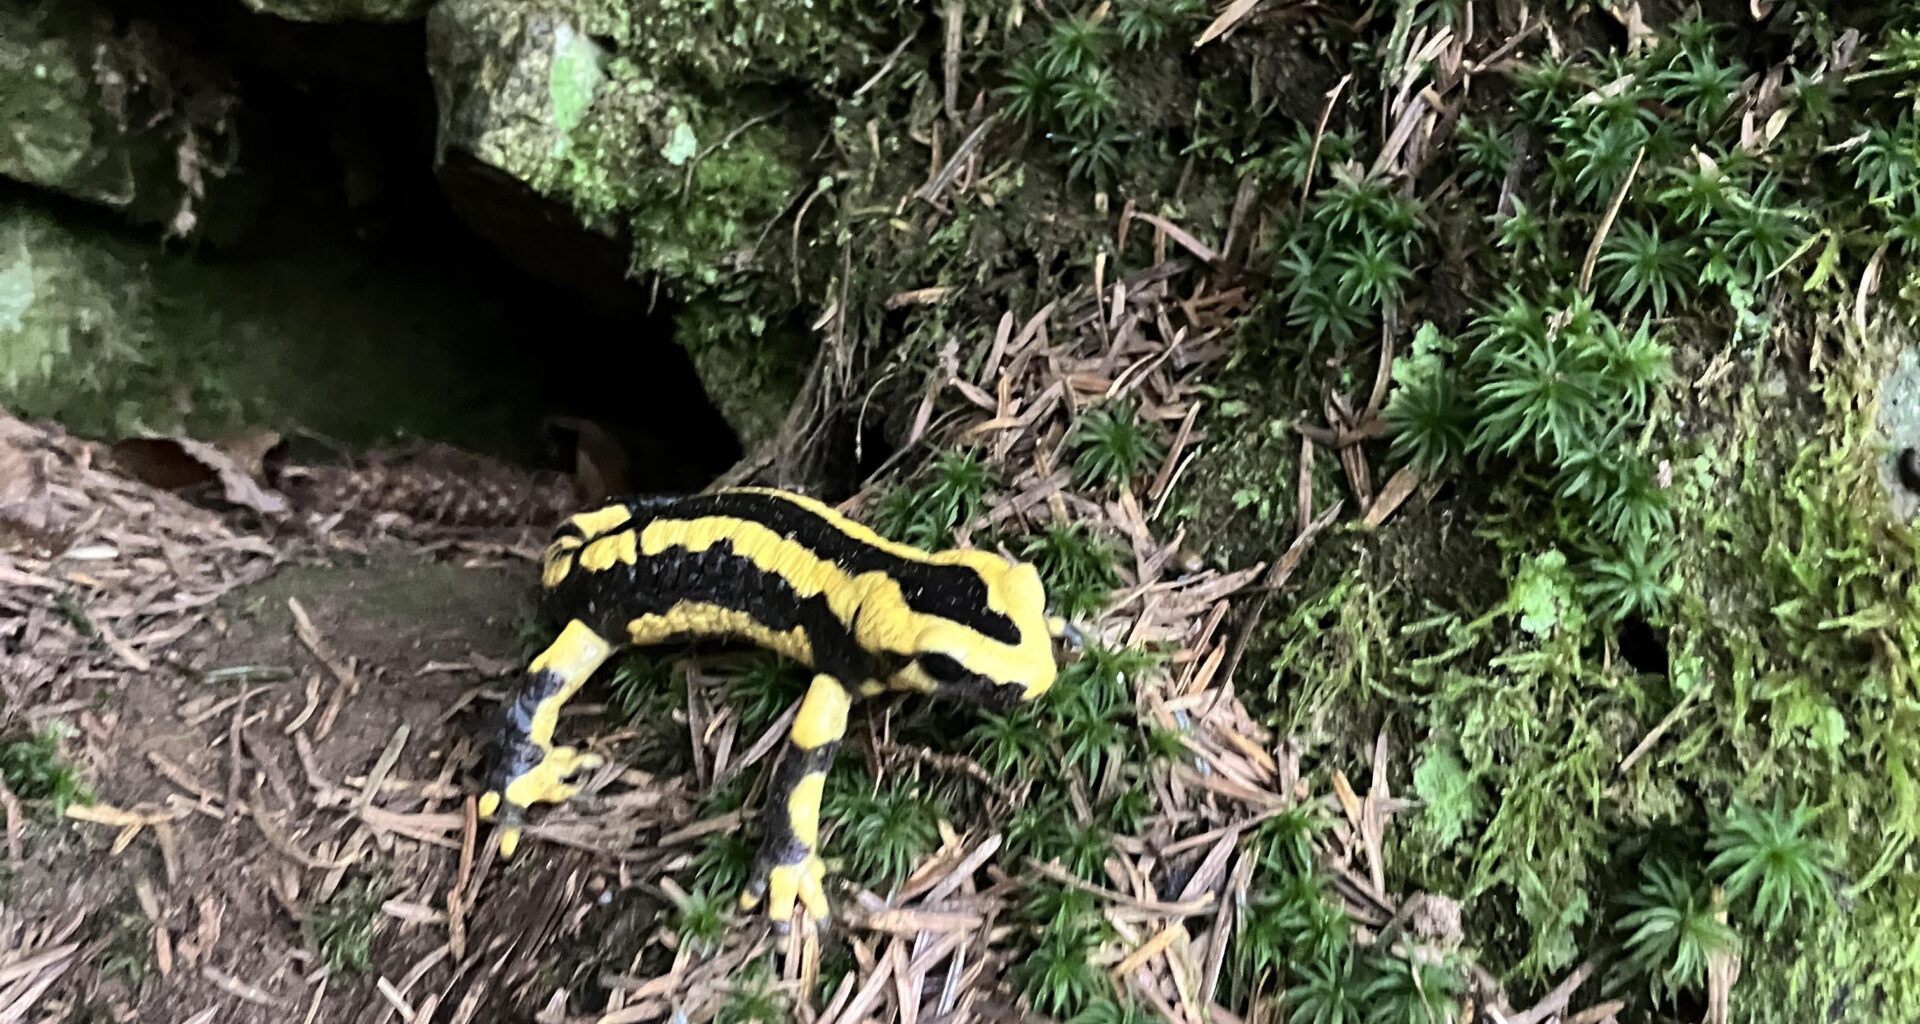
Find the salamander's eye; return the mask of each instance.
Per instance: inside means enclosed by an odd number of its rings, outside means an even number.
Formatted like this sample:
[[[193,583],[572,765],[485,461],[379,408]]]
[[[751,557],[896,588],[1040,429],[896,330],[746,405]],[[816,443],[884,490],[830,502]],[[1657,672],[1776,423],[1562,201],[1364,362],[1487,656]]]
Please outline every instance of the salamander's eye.
[[[918,660],[921,667],[928,677],[938,684],[957,684],[968,678],[969,673],[957,660],[947,654],[934,653],[920,655]]]

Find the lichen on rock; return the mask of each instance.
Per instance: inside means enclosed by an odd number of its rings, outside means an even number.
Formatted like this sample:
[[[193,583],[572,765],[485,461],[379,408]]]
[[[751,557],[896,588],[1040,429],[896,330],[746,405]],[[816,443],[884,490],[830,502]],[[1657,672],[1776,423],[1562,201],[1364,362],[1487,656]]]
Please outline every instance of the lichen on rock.
[[[152,24],[136,19],[121,22],[106,9],[81,0],[9,4],[0,8],[0,132],[0,175],[113,209],[136,221],[164,226],[172,234],[221,240],[236,233],[251,211],[255,197],[241,175],[232,175],[237,149],[233,116],[238,102],[217,67],[178,46]]]
[[[515,429],[516,369],[500,360],[472,360],[469,353],[515,342],[500,301],[476,302],[452,274],[435,267],[389,268],[369,280],[357,253],[322,232],[277,224],[278,244],[240,257],[158,252],[134,231],[83,223],[26,206],[0,207],[0,394],[15,415],[56,419],[83,436],[188,430],[201,436],[261,427],[308,430],[352,444],[372,444],[399,434],[453,440],[499,452],[531,446]]]
[[[639,12],[613,3],[508,3],[501,0],[446,0],[428,16],[429,61],[440,109],[438,152],[442,176],[471,174],[475,165],[511,180],[548,205],[551,217],[575,220],[582,231],[629,246],[627,274],[686,307],[685,343],[719,407],[748,441],[766,437],[791,400],[805,356],[798,336],[767,337],[789,320],[799,301],[782,273],[792,247],[769,242],[770,225],[798,196],[806,176],[810,134],[789,97],[710,87],[703,71],[744,65],[751,51],[699,50],[698,60],[656,45],[660,39],[693,39],[694,14],[663,3]],[[724,328],[712,329],[717,310],[751,299]],[[744,48],[759,36],[738,28],[725,38]],[[672,18],[686,32],[661,34],[658,18]],[[787,30],[759,26],[782,39]]]
[[[322,23],[363,22],[385,23],[410,21],[423,17],[433,0],[241,0],[247,8],[256,12],[293,21]]]
[[[1879,407],[1879,427],[1885,443],[1885,453],[1880,459],[1879,476],[1897,521],[1911,523],[1920,517],[1920,351],[1907,347],[1901,349],[1893,367],[1880,386]]]

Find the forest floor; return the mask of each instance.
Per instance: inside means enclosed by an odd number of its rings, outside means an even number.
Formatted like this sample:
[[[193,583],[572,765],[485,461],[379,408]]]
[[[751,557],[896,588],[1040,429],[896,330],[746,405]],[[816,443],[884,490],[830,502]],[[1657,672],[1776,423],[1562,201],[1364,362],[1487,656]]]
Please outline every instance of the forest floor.
[[[827,787],[825,847],[836,920],[783,939],[732,906],[754,844],[750,812],[800,689],[791,667],[719,652],[612,666],[560,727],[608,757],[510,864],[472,796],[492,711],[541,637],[527,609],[551,501],[475,526],[499,481],[457,474],[380,501],[379,472],[310,506],[252,454],[173,444],[190,466],[0,418],[0,1021],[1901,1020],[1920,1004],[1920,548],[1911,255],[1920,250],[1920,30],[1849,5],[1122,4],[1034,17],[980,71],[1009,133],[934,134],[916,201],[884,196],[815,325],[818,357],[774,442],[730,478],[785,483],[797,464],[846,462],[844,510],[900,541],[998,546],[1038,563],[1087,650],[1037,707],[1004,716],[893,699],[863,707]],[[1200,90],[1186,147],[1153,145],[1161,79],[1136,72],[1177,65]]]
[[[960,519],[991,527],[1040,508],[1126,539],[1082,620],[1096,646],[1059,702],[1114,701],[1082,725],[1180,728],[1185,751],[1150,774],[1110,753],[1050,784],[1085,814],[1130,822],[1090,847],[1110,884],[1086,882],[1085,850],[1046,857],[1018,821],[1036,783],[1009,785],[960,749],[922,743],[912,729],[976,726],[959,712],[877,703],[855,731],[873,786],[942,794],[943,813],[916,842],[828,837],[855,860],[894,857],[895,886],[838,888],[834,928],[777,940],[762,921],[720,908],[715,863],[749,846],[738,781],[755,786],[799,688],[758,718],[742,709],[737,686],[699,655],[682,661],[686,682],[642,694],[618,671],[570,710],[561,730],[614,755],[576,800],[538,819],[525,853],[505,864],[472,799],[488,722],[538,633],[529,607],[541,529],[449,527],[372,506],[296,511],[242,459],[188,443],[156,442],[193,465],[183,497],[121,474],[128,466],[155,480],[154,451],[82,442],[53,429],[0,420],[15,488],[3,497],[10,542],[0,558],[13,645],[5,697],[25,732],[6,747],[9,777],[35,787],[25,811],[10,795],[0,939],[0,1020],[313,1021],[768,1019],[776,1006],[810,1020],[919,1019],[964,1009],[983,1017],[1019,1016],[1021,882],[1041,877],[1091,902],[1116,930],[1095,963],[1170,1018],[1214,1005],[1257,853],[1241,838],[1303,801],[1326,808],[1336,892],[1355,921],[1450,947],[1459,941],[1458,907],[1443,898],[1387,892],[1381,843],[1396,803],[1386,785],[1387,741],[1329,792],[1310,794],[1288,742],[1253,722],[1230,688],[1252,622],[1228,623],[1230,595],[1264,608],[1338,509],[1302,483],[1299,537],[1283,559],[1227,571],[1204,567],[1146,524],[1192,459],[1195,383],[1219,357],[1236,296],[1191,295],[1169,331],[1170,288],[1193,264],[1174,255],[1146,279],[1118,282],[1067,315],[1057,341],[1043,318],[1005,319],[991,360],[950,384],[972,411],[935,417],[929,392],[915,434],[946,439],[962,429],[1032,454],[1006,488]],[[1141,499],[1090,500],[1070,490],[1061,455],[1069,411],[1091,394],[1130,398],[1178,429]],[[1377,524],[1415,494],[1406,474],[1360,511]],[[1114,782],[1141,790],[1126,812],[1105,805]],[[862,493],[842,507],[885,517]]]
[[[447,1003],[439,1019],[515,1019],[485,994],[536,968],[562,917],[593,906],[583,855],[543,845],[502,883],[466,797],[484,714],[516,666],[516,626],[526,618],[525,530],[447,540],[275,534],[256,513],[222,516],[91,464],[107,450],[6,420],[9,468],[33,467],[39,493],[10,495],[18,546],[5,565],[9,612],[21,613],[23,652],[9,665],[7,701],[38,736],[51,738],[45,770],[72,774],[71,790],[9,814],[0,935],[10,952],[0,970],[0,1010],[10,1020],[371,1020],[405,1007],[406,1019],[428,1020],[430,1003]],[[438,963],[460,964],[455,981],[435,989],[421,981]],[[15,742],[8,768],[29,778],[26,743]]]

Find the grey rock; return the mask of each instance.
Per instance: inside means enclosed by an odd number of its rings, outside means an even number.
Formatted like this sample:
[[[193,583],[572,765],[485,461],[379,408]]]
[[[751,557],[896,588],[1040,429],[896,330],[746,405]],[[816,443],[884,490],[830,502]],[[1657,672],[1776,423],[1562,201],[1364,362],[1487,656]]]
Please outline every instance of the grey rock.
[[[246,7],[259,13],[294,21],[321,23],[360,22],[389,23],[410,21],[423,17],[433,0],[242,0]]]
[[[135,18],[123,24],[102,7],[79,0],[38,0],[0,5],[0,153],[0,175],[119,211],[136,222],[163,226],[170,235],[219,238],[237,231],[251,202],[250,188],[234,174],[238,153],[234,119],[239,102],[218,68],[181,48],[152,25]]]

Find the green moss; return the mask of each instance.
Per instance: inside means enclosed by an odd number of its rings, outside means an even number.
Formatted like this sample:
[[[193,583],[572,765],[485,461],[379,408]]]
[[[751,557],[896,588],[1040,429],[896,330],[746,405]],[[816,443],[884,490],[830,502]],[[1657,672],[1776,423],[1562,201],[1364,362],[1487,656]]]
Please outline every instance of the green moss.
[[[1890,515],[1872,397],[1902,357],[1909,315],[1889,311],[1868,342],[1840,329],[1848,317],[1810,311],[1794,320],[1796,343],[1832,352],[1821,375],[1805,378],[1799,356],[1757,354],[1751,369],[1684,414],[1700,427],[1671,457],[1676,601],[1652,641],[1663,650],[1627,656],[1563,548],[1540,549],[1541,522],[1499,519],[1481,524],[1493,546],[1425,541],[1451,518],[1409,506],[1385,536],[1331,533],[1276,602],[1254,650],[1270,652],[1273,679],[1262,704],[1294,734],[1345,763],[1340,751],[1364,749],[1382,723],[1394,726],[1413,790],[1426,804],[1411,828],[1390,838],[1389,863],[1406,887],[1466,895],[1476,944],[1517,985],[1558,976],[1624,913],[1611,896],[1634,887],[1633,851],[1659,846],[1706,868],[1706,823],[1732,795],[1755,802],[1800,795],[1823,803],[1809,831],[1843,851],[1858,927],[1834,926],[1805,899],[1758,920],[1736,905],[1731,926],[1748,945],[1750,1000],[1779,1008],[1760,1019],[1803,1019],[1832,1005],[1860,1015],[1908,1005],[1920,988],[1910,959],[1874,950],[1915,913],[1903,876],[1915,827],[1913,703],[1910,651],[1920,649],[1920,581],[1913,533]],[[1805,941],[1839,944],[1839,957],[1814,963],[1784,952]],[[1490,568],[1511,580],[1504,595],[1480,598],[1471,582]],[[1272,451],[1215,464],[1257,479]],[[1631,753],[1670,712],[1678,724],[1623,769]],[[1206,495],[1248,484],[1231,477],[1209,483]]]
[[[104,31],[104,25],[88,24],[94,19],[51,18],[52,6],[39,5],[37,10],[7,13],[4,49],[0,47],[0,116],[12,127],[0,149],[0,168],[13,177],[54,187],[85,188],[74,176],[84,171],[93,143],[92,77],[79,47],[87,34]]]
[[[716,1024],[774,1024],[791,1018],[790,997],[779,988],[767,964],[761,960],[729,980],[726,997],[713,1018]]]
[[[0,212],[0,391],[16,415],[57,419],[77,434],[112,437],[134,432],[186,430],[204,436],[248,428],[304,429],[351,444],[375,443],[403,435],[440,439],[497,452],[525,452],[532,444],[514,426],[535,414],[515,411],[513,402],[526,393],[510,349],[517,344],[503,300],[474,302],[466,283],[437,268],[411,266],[369,276],[362,256],[303,224],[281,224],[274,244],[246,254],[157,254],[149,241],[17,205]],[[500,359],[475,360],[475,348],[503,353]]]
[[[740,275],[690,298],[674,319],[676,340],[687,348],[712,401],[743,439],[750,441],[771,436],[785,415],[816,343],[803,326],[791,319],[790,294],[764,277]]]
[[[808,361],[805,335],[794,323],[798,301],[787,265],[792,246],[772,229],[778,217],[800,196],[806,161],[802,141],[780,120],[765,121],[776,101],[729,93],[710,99],[664,69],[623,54],[604,61],[586,42],[557,52],[550,66],[552,111],[560,131],[551,151],[526,173],[534,188],[569,205],[586,224],[630,242],[630,275],[653,282],[681,304],[674,337],[688,350],[715,403],[749,442],[769,436],[783,415]]]
[[[1021,556],[1036,565],[1046,587],[1052,611],[1071,620],[1077,620],[1102,609],[1119,581],[1117,565],[1121,550],[1112,539],[1091,531],[1081,523],[1051,524],[1041,531],[1021,539],[1018,549]]]
[[[835,0],[799,5],[772,0],[745,0],[721,6],[694,0],[657,0],[635,7],[631,27],[617,36],[624,52],[652,66],[675,69],[706,89],[721,92],[747,85],[803,81],[827,91],[865,72],[919,19],[917,9],[902,0]]]
[[[977,451],[943,451],[916,473],[895,485],[883,498],[873,517],[874,528],[891,539],[929,550],[951,547],[956,531],[968,527],[980,511],[995,482],[995,470]]]
[[[249,8],[286,19],[321,23],[364,22],[390,23],[414,20],[423,14],[431,0],[243,0]]]
[[[924,798],[911,780],[901,780],[878,787],[862,772],[849,766],[830,775],[823,815],[835,823],[835,851],[850,876],[883,888],[903,881],[939,844],[939,823],[945,812],[938,802]]]
[[[1278,643],[1268,698],[1294,731],[1333,751],[1364,748],[1392,710],[1405,749],[1420,752],[1411,786],[1428,804],[1415,829],[1396,835],[1390,859],[1413,887],[1463,894],[1506,909],[1481,939],[1507,957],[1521,975],[1543,977],[1571,963],[1592,917],[1591,891],[1599,881],[1615,827],[1610,784],[1643,698],[1629,672],[1603,670],[1584,656],[1587,631],[1562,560],[1547,558],[1520,571],[1510,595],[1478,620],[1418,603],[1422,590],[1399,585],[1398,557],[1383,558],[1337,545],[1321,549],[1335,564],[1301,581],[1301,595],[1273,626],[1267,644]],[[1340,554],[1358,559],[1342,569]]]
[[[195,48],[196,44],[109,4],[75,0],[71,2],[13,4],[0,11],[0,121],[9,127],[0,137],[0,175],[106,208],[142,226],[148,238],[164,233],[216,244],[230,243],[253,228],[266,193],[250,148],[244,156],[235,142],[239,103],[217,58]]]
[[[138,986],[148,975],[153,955],[152,924],[135,906],[126,906],[133,901],[122,900],[121,905],[127,907],[115,913],[100,963],[101,973],[108,978],[119,977],[131,986]]]
[[[384,898],[384,882],[368,877],[356,877],[343,884],[330,899],[312,908],[302,922],[302,931],[308,945],[318,952],[326,964],[335,971],[351,975],[363,975],[372,969],[372,944],[384,920],[381,909]]]
[[[1437,743],[1423,754],[1413,774],[1413,790],[1423,804],[1420,823],[1428,840],[1441,849],[1450,848],[1482,820],[1486,798],[1482,788],[1468,772],[1458,753],[1450,744]]]
[[[1507,169],[1492,164],[1520,132],[1545,143],[1544,173],[1521,182],[1502,242],[1455,244],[1470,302],[1490,311],[1474,331],[1454,307],[1397,362],[1390,414],[1400,455],[1447,484],[1432,506],[1409,502],[1383,535],[1328,533],[1270,611],[1255,645],[1274,671],[1257,709],[1343,767],[1385,727],[1403,780],[1426,804],[1388,851],[1399,885],[1466,896],[1471,940],[1515,989],[1549,981],[1617,930],[1641,862],[1656,853],[1703,877],[1714,858],[1708,827],[1730,803],[1812,800],[1801,839],[1842,851],[1841,888],[1862,912],[1857,932],[1826,922],[1818,897],[1732,900],[1729,927],[1745,947],[1747,1002],[1762,1020],[1910,1013],[1920,985],[1907,958],[1872,951],[1915,911],[1902,879],[1917,826],[1912,651],[1920,648],[1920,594],[1912,530],[1889,507],[1890,462],[1873,429],[1901,438],[1901,417],[1872,406],[1911,331],[1911,289],[1861,337],[1849,329],[1848,290],[1881,239],[1900,244],[1875,211],[1907,203],[1899,189],[1845,190],[1821,148],[1906,111],[1860,93],[1846,115],[1819,104],[1817,82],[1793,91],[1795,126],[1761,157],[1734,154],[1718,141],[1723,86],[1745,67],[1716,32],[1678,29],[1645,55],[1572,58],[1521,76],[1518,111],[1479,112],[1458,156],[1467,206],[1490,206]],[[1318,422],[1320,394],[1366,395],[1371,359],[1341,353],[1370,337],[1369,320],[1304,300],[1421,285],[1370,265],[1367,232],[1395,219],[1365,179],[1333,175],[1292,235],[1291,292],[1244,325],[1244,353],[1202,424],[1233,442],[1205,450],[1173,512],[1204,535],[1237,537],[1245,557],[1269,557],[1293,535],[1295,416]],[[1589,299],[1560,292],[1642,145],[1645,162],[1601,253]],[[1911,172],[1890,128],[1873,154],[1855,156],[1867,178],[1890,181]],[[1283,352],[1336,352],[1280,385],[1256,349],[1279,340]],[[1738,354],[1731,373],[1703,392],[1666,383],[1667,345],[1680,376],[1697,380],[1721,350]],[[1653,957],[1638,968],[1697,995],[1700,961]],[[1639,332],[1642,313],[1687,317],[1681,333]],[[1843,951],[1815,962],[1787,952],[1813,935]],[[1674,105],[1678,118],[1647,118],[1645,96]],[[1343,480],[1316,475],[1315,495],[1344,494]],[[1610,81],[1624,91],[1574,102]],[[1444,223],[1460,210],[1425,211]]]
[[[1811,381],[1807,401],[1769,399],[1766,377],[1745,383],[1730,423],[1703,442],[1684,520],[1699,540],[1682,555],[1683,590],[1675,636],[1703,666],[1699,697],[1719,713],[1694,718],[1672,741],[1661,770],[1683,765],[1718,788],[1754,802],[1818,800],[1815,833],[1840,849],[1858,930],[1822,926],[1837,953],[1815,964],[1782,959],[1783,969],[1758,978],[1787,1019],[1841,1005],[1850,1020],[1866,1015],[1910,1016],[1920,1004],[1920,972],[1909,958],[1889,955],[1883,930],[1915,913],[1914,894],[1900,881],[1907,850],[1920,830],[1920,704],[1915,704],[1913,651],[1920,650],[1920,544],[1909,527],[1894,522],[1880,480],[1873,384],[1893,370],[1911,315],[1888,310],[1884,328],[1864,339],[1812,311],[1797,325],[1816,343],[1838,345],[1844,356]],[[1793,371],[1768,359],[1754,364],[1764,376]],[[1742,923],[1751,930],[1772,929],[1772,917]]]
[[[558,138],[556,145],[563,148],[570,142],[570,134],[579,123],[591,104],[596,90],[605,77],[605,54],[592,40],[575,32],[571,26],[562,25],[558,31],[548,76],[548,90],[553,116],[553,129]]]
[[[0,776],[9,791],[22,801],[43,802],[56,818],[71,804],[92,802],[78,770],[62,755],[61,744],[71,730],[58,722],[33,735],[0,743]]]
[[[1243,564],[1285,548],[1298,504],[1299,437],[1291,425],[1303,411],[1288,394],[1278,393],[1271,377],[1251,367],[1217,383],[1218,392],[1205,409],[1199,423],[1211,440],[1200,447],[1195,468],[1205,467],[1202,473],[1187,472],[1163,514],[1170,523],[1205,524],[1206,529],[1190,530],[1205,554],[1227,564]],[[1318,495],[1339,494],[1338,470],[1330,459],[1316,462],[1314,484]]]
[[[800,175],[790,136],[763,125],[735,135],[719,124],[707,124],[704,132],[716,149],[692,166],[690,175],[675,175],[690,180],[677,201],[641,211],[631,223],[637,252],[649,254],[646,266],[690,287],[717,284],[729,266],[753,264],[753,247],[764,242],[763,233],[797,192]],[[687,143],[677,150],[683,158],[674,160],[676,141],[662,154],[670,166],[680,167],[696,157],[691,144],[695,131],[683,124]]]
[[[811,259],[774,225],[813,186],[809,106],[831,106],[846,77],[866,75],[920,16],[909,4],[836,1],[805,5],[765,2],[715,5],[679,0],[636,6],[615,2],[592,3],[537,25],[518,7],[471,0],[441,7],[430,18],[446,116],[442,133],[573,210],[587,227],[631,244],[631,274],[681,306],[677,332],[722,410],[749,443],[768,436],[781,418],[812,353],[798,316],[803,287],[818,287],[826,275],[810,262],[804,286],[793,258]],[[807,243],[831,222],[817,215]],[[519,108],[526,117],[505,118],[500,111]],[[499,102],[475,94],[503,93]]]
[[[146,352],[149,324],[141,314],[153,307],[153,287],[131,247],[87,232],[73,232],[44,215],[16,209],[0,218],[0,384],[15,411],[30,415],[56,415],[80,432],[125,425],[115,422],[121,409],[164,405],[164,396],[151,388],[156,378],[192,383],[210,370],[208,356],[195,351]],[[222,396],[189,392],[194,405],[217,417],[234,413]],[[159,373],[140,374],[133,368],[150,361],[163,363]]]

